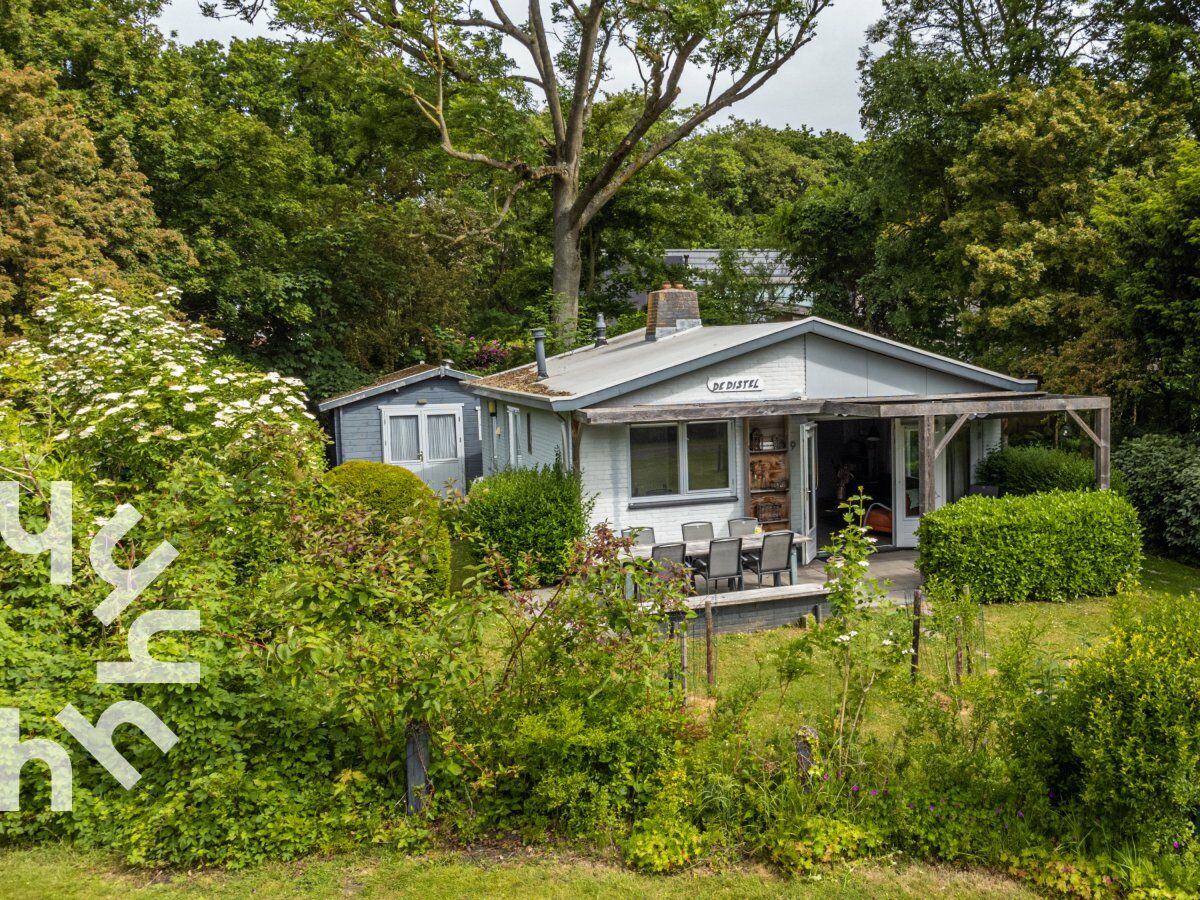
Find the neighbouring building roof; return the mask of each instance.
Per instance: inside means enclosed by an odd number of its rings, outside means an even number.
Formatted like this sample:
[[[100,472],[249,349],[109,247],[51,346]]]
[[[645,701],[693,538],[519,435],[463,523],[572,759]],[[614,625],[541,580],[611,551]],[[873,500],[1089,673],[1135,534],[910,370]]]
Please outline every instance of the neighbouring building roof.
[[[444,377],[459,381],[474,381],[478,376],[451,368],[448,364],[438,365],[420,363],[385,375],[370,384],[326,398],[318,403],[318,410],[325,412],[373,396],[391,391],[435,377]]]
[[[603,347],[587,346],[548,358],[548,377],[539,381],[533,364],[477,379],[471,390],[490,397],[518,399],[523,403],[559,411],[586,407],[801,335],[813,334],[1002,390],[1027,391],[1036,387],[1036,381],[1016,378],[810,315],[798,321],[725,326],[706,326],[690,328],[652,342],[646,342],[644,328],[612,339]]]
[[[739,249],[733,251],[743,272],[747,274],[762,274],[766,283],[784,285],[792,283],[794,276],[783,252],[776,250],[752,249]],[[722,250],[710,248],[685,248],[664,250],[664,261],[667,266],[677,265],[701,273],[718,271]]]

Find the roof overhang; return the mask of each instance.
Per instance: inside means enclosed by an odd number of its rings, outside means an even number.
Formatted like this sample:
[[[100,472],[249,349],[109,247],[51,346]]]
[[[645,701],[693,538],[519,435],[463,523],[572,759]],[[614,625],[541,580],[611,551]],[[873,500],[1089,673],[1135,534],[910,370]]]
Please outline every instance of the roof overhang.
[[[712,403],[648,405],[629,407],[596,407],[575,410],[574,419],[588,425],[646,423],[705,419],[784,415],[836,416],[867,418],[900,418],[944,415],[993,415],[1079,411],[1111,408],[1109,397],[1048,394],[1041,392],[990,392],[973,394],[911,395],[906,396],[820,400],[798,399]]]
[[[393,391],[433,378],[449,377],[457,381],[471,381],[477,379],[479,376],[457,370],[444,366],[439,366],[412,375],[378,384],[369,385],[355,391],[328,399],[317,404],[319,411],[326,412],[368,398]]]

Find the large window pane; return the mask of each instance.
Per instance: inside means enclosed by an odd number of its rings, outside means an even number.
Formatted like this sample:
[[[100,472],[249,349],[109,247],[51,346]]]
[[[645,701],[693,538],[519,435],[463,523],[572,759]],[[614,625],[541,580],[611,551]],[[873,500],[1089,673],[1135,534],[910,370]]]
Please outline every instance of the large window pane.
[[[631,488],[633,498],[677,494],[680,490],[679,469],[678,426],[672,424],[664,426],[640,426],[630,428]]]
[[[433,460],[448,460],[457,458],[457,435],[456,418],[454,414],[429,414],[426,420],[427,427],[428,459]]]
[[[729,487],[729,430],[726,422],[706,422],[687,424],[688,491],[697,491],[724,489]]]
[[[388,421],[390,432],[390,462],[404,462],[417,461],[419,457],[418,428],[418,416],[414,415],[391,416]]]

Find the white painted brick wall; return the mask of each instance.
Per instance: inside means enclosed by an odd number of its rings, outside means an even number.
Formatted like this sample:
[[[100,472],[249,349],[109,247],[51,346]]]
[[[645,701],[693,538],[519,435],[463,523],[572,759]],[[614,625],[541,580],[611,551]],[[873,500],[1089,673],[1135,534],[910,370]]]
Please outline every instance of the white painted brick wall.
[[[615,406],[630,406],[642,404],[664,404],[694,402],[783,399],[801,397],[805,391],[805,340],[803,336],[773,346],[750,352],[739,357],[620,396],[600,405]],[[708,378],[736,378],[757,375],[762,381],[764,389],[760,391],[714,394],[707,389]],[[645,352],[653,352],[652,345],[648,345]]]
[[[639,507],[631,508],[628,439],[628,427],[624,425],[585,426],[581,438],[582,483],[584,496],[597,495],[591,518],[592,524],[607,521],[617,532],[626,527],[654,527],[657,542],[681,540],[683,523],[693,521],[712,521],[717,537],[727,535],[727,520],[743,516],[744,505],[742,500],[743,442],[741,422],[735,419],[731,432],[734,448],[734,461],[731,476],[734,499],[698,504]]]

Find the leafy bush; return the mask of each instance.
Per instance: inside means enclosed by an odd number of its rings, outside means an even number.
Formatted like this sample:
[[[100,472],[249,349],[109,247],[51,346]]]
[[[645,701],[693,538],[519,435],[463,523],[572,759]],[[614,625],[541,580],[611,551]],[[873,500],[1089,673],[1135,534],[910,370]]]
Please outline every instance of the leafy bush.
[[[1050,765],[1044,768],[1048,788],[1067,802],[1077,802],[1089,821],[1094,817],[1114,833],[1136,834],[1163,847],[1187,839],[1200,812],[1200,686],[1200,596],[1158,598],[1141,612],[1125,608],[1117,617],[1108,639],[1068,670],[1060,693],[1045,709],[1031,708],[1027,755],[1035,759],[1049,757]]]
[[[565,571],[573,543],[586,533],[591,504],[582,497],[579,479],[556,465],[538,468],[517,468],[504,470],[474,482],[470,489],[463,513],[464,524],[477,535],[483,547],[496,549],[507,560],[517,578],[533,577],[544,583],[552,582]]]
[[[418,533],[413,547],[420,547],[420,559],[429,571],[426,583],[429,590],[445,593],[450,587],[451,547],[448,529],[442,519],[437,495],[421,478],[403,467],[368,461],[355,460],[341,464],[326,474],[325,481],[337,491],[353,497],[369,509],[376,511],[391,523],[414,527]]]
[[[876,834],[860,825],[825,817],[810,817],[791,827],[776,827],[763,836],[764,849],[768,857],[780,867],[792,872],[808,874],[820,865],[853,860],[866,856],[880,847],[882,842]]]
[[[1002,495],[1022,495],[1057,490],[1070,491],[1094,489],[1095,484],[1094,463],[1076,453],[1038,446],[1023,446],[997,449],[989,453],[976,467],[975,481],[981,484],[996,485]]]
[[[641,819],[666,818],[663,804],[676,795],[671,789],[655,789],[676,763],[687,728],[678,698],[664,674],[672,664],[673,642],[664,641],[664,619],[669,610],[678,610],[687,585],[683,578],[662,578],[645,562],[619,556],[624,544],[602,525],[576,547],[569,564],[570,573],[549,596],[534,596],[531,590],[509,592],[497,611],[505,622],[498,632],[510,636],[497,662],[473,691],[457,703],[456,740],[472,748],[468,760],[478,770],[469,793],[461,795],[464,828],[488,831],[518,829],[613,841]],[[638,597],[626,595],[626,577],[635,579]]]
[[[919,528],[919,569],[928,578],[943,579],[957,586],[968,588],[977,602],[1056,600],[1111,594],[1137,576],[1141,560],[1141,533],[1135,510],[1125,499],[1110,491],[1058,492],[999,498],[970,496],[923,516]]]
[[[1195,438],[1170,435],[1147,435],[1121,443],[1114,454],[1114,463],[1123,478],[1126,494],[1138,510],[1148,540],[1174,554],[1200,560],[1200,442]]]
[[[479,603],[422,589],[424,537],[408,520],[393,522],[323,484],[321,437],[302,411],[305,402],[296,385],[225,361],[206,334],[172,316],[165,296],[146,305],[144,332],[137,329],[138,301],[76,288],[43,313],[55,331],[34,324],[23,339],[0,351],[0,473],[21,485],[27,527],[38,531],[46,520],[43,498],[54,479],[74,482],[75,578],[69,587],[50,585],[46,556],[20,555],[0,544],[0,706],[20,708],[22,737],[45,736],[60,742],[74,757],[74,812],[50,813],[45,770],[25,768],[21,812],[0,817],[0,843],[63,839],[120,852],[133,865],[238,867],[400,836],[395,820],[403,804],[405,738],[414,721],[441,727],[452,696],[476,676]],[[97,527],[122,501],[132,503],[144,516],[119,551],[130,559],[168,539],[180,554],[120,620],[104,628],[93,613],[109,589],[89,568],[88,548]],[[123,730],[118,743],[142,777],[135,790],[125,791],[52,721],[67,701],[93,722],[113,701],[134,697],[155,712],[180,740],[165,756],[133,729]],[[143,608],[198,609],[201,632],[163,632],[154,638],[155,658],[200,662],[199,684],[97,685],[95,662],[127,658],[130,628]],[[73,341],[83,335],[79,358],[89,377],[81,380],[71,368]],[[433,778],[446,771],[447,756],[434,750]],[[87,397],[115,407],[88,410]],[[58,417],[63,410],[76,416],[66,428]]]

